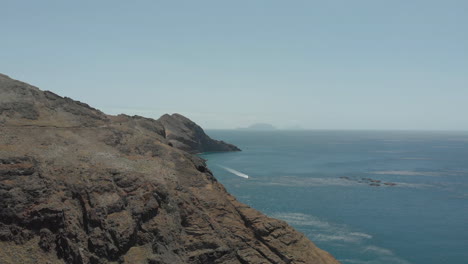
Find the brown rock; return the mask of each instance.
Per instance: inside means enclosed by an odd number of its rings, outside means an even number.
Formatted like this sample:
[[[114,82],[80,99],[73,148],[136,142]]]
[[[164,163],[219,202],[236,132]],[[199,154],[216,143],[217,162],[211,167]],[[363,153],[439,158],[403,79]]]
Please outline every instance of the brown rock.
[[[191,153],[211,152],[222,151],[240,151],[239,147],[220,141],[211,139],[210,137],[206,135],[202,128],[187,118],[179,114],[173,114],[171,115],[165,114],[158,120],[163,126],[165,130],[165,136],[173,146]]]
[[[331,255],[319,249],[303,235],[282,221],[272,219],[237,201],[216,180],[202,159],[188,153],[213,150],[211,145],[224,146],[222,150],[235,150],[230,145],[210,142],[201,133],[198,127],[179,115],[163,117],[160,121],[138,117],[121,116],[109,116],[85,104],[47,92],[0,75],[0,263],[149,263],[338,263]]]

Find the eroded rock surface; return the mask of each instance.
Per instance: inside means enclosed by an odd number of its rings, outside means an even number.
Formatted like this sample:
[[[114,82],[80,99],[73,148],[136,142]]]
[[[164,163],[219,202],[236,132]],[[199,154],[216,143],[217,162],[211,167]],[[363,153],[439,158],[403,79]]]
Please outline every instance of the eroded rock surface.
[[[331,255],[319,249],[303,235],[282,221],[269,218],[257,211],[237,201],[217,182],[203,160],[189,153],[218,150],[235,150],[234,146],[214,141],[208,144],[202,129],[180,115],[164,116],[158,121],[146,118],[122,115],[109,116],[85,104],[47,92],[0,74],[0,263],[148,263],[153,264],[168,263],[338,263]],[[212,149],[213,144],[224,147]]]
[[[165,136],[171,144],[178,148],[186,151],[190,153],[212,152],[221,151],[240,151],[240,148],[222,141],[214,140],[207,136],[201,127],[187,118],[179,114],[174,114],[170,115],[166,114],[157,120],[161,123],[165,130]]]

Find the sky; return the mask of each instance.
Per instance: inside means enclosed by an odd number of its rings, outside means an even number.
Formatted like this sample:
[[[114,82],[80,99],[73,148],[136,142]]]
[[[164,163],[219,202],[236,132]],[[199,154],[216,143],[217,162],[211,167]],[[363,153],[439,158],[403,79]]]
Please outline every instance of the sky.
[[[156,118],[165,113],[181,113],[206,128],[228,129],[242,127],[259,122],[272,124],[278,128],[412,130],[468,130],[468,1],[464,0],[356,0],[288,1],[264,0],[130,1],[0,0],[0,72],[47,90],[85,102],[109,114],[123,113]]]

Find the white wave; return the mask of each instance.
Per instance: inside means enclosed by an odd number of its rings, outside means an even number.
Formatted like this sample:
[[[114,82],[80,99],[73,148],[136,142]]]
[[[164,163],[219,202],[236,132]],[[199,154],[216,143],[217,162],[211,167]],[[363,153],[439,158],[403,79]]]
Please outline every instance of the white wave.
[[[226,167],[224,166],[218,165],[218,166],[235,175],[241,177],[248,179],[249,177],[249,175],[243,173],[238,171],[231,168]]]
[[[372,237],[371,235],[364,233],[357,232],[353,232],[349,234],[354,236],[361,237],[368,239],[371,239]]]
[[[397,184],[393,187],[412,188],[427,188],[436,187],[436,185],[430,184],[426,184],[420,183],[422,184],[414,183],[396,182],[393,183]]]
[[[363,250],[366,252],[372,252],[383,255],[393,255],[393,252],[390,250],[383,248],[375,246],[368,246]]]
[[[457,176],[465,174],[463,172],[453,171],[417,171],[397,170],[389,170],[387,171],[374,171],[370,172],[371,174],[386,175],[392,175],[411,176]]]
[[[390,150],[376,150],[374,151],[370,151],[368,152],[377,153],[402,153],[405,151]]]
[[[339,261],[344,264],[369,264],[372,262],[368,261],[364,261],[352,259],[340,259]]]
[[[270,181],[266,182],[257,181],[255,184],[259,185],[292,187],[308,187],[331,186],[336,186],[349,187],[367,185],[366,183],[359,182],[359,178],[316,178],[314,177],[308,178],[289,176],[284,176],[280,177],[276,177],[270,178]],[[429,188],[436,186],[432,184],[414,183],[398,182],[391,181],[397,185],[390,187],[393,188]],[[387,186],[383,185],[382,184],[382,188]]]
[[[293,225],[310,226],[316,227],[324,229],[328,229],[332,227],[331,226],[328,222],[319,220],[317,217],[311,216],[306,214],[298,213],[277,213],[273,215],[274,218],[278,218],[283,220]]]
[[[433,172],[428,172],[414,171],[396,170],[390,170],[386,171],[375,171],[371,172],[372,174],[385,175],[393,175],[412,176],[439,176],[440,174],[441,173]]]
[[[322,234],[318,234],[313,236],[313,241],[321,241],[325,242],[338,241],[352,243],[358,242],[362,238],[353,236],[349,233],[347,234],[328,235]]]
[[[353,230],[347,225],[329,222],[312,215],[297,213],[276,213],[270,216],[281,219],[298,228],[313,241],[328,243],[332,245],[345,245],[346,247],[355,248],[365,254],[368,260],[350,259],[339,260],[343,263],[354,264],[380,264],[384,263],[401,264],[409,264],[411,263],[397,256],[392,250],[372,245],[373,236],[365,233]]]
[[[393,257],[389,256],[391,257],[379,257],[375,259],[371,260],[367,260],[347,259],[339,259],[340,262],[344,264],[381,264],[385,263],[385,264],[389,263],[394,264],[411,264],[411,263],[403,259],[397,258],[398,257]]]
[[[292,225],[301,226],[313,231],[311,235],[315,241],[334,242],[359,243],[365,240],[372,238],[372,235],[360,232],[355,232],[345,225],[335,224],[337,223],[331,223],[320,219],[314,216],[309,215],[300,213],[278,213],[271,216],[278,218],[283,220],[287,222]]]
[[[462,199],[468,199],[468,194],[460,194],[462,195],[455,196],[455,198]]]
[[[399,159],[406,160],[433,160],[432,158],[420,157],[404,157]]]
[[[411,264],[410,262],[399,257],[392,251],[388,249],[372,245],[368,246],[367,246],[362,250],[365,252],[374,254],[378,256],[379,257],[375,261],[375,263],[385,263],[406,264]]]
[[[266,182],[265,185],[273,185],[293,187],[299,186],[304,187],[327,186],[353,186],[360,185],[356,182],[347,180],[339,178],[317,178],[313,177],[309,178],[296,177],[292,176],[284,176],[280,177],[272,178],[270,182]]]

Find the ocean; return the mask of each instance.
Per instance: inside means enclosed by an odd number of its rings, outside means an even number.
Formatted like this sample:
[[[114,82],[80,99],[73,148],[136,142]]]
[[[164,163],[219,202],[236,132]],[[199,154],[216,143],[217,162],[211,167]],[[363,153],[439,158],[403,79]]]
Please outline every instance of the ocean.
[[[311,239],[317,246],[329,252],[344,264],[409,264],[468,264],[468,132],[416,132],[394,131],[268,131],[208,130],[209,136],[237,145],[243,152],[217,153],[201,153],[216,177],[237,199],[272,217],[284,220]]]

